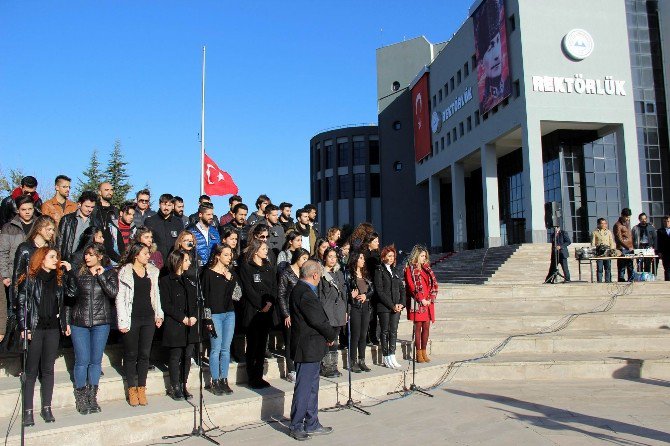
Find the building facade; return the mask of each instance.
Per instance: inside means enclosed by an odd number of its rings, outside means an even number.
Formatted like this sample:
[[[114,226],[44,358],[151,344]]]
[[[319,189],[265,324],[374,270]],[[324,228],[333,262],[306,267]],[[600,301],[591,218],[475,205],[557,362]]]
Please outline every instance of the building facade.
[[[605,217],[612,226],[624,206],[633,209],[635,224],[637,213],[646,212],[656,226],[670,210],[670,158],[668,138],[668,64],[670,16],[667,1],[633,0],[552,1],[522,0],[476,0],[467,19],[447,43],[432,44],[422,37],[377,50],[379,131],[382,148],[381,167],[383,225],[386,233],[400,233],[408,215],[417,219],[414,241],[425,241],[434,251],[470,249],[516,243],[547,241],[546,204],[556,203],[562,209],[561,224],[578,242],[587,242],[598,218]],[[406,208],[391,205],[396,198],[385,189],[389,182],[403,186],[402,199],[411,204]],[[401,245],[411,242],[406,230]]]
[[[381,232],[382,226],[380,194],[381,196],[380,169],[380,146],[377,125],[364,125],[362,126],[348,126],[324,131],[314,136],[310,141],[311,191],[311,202],[317,206],[319,216],[318,220],[320,233],[325,234],[328,228],[334,226],[343,227],[347,225],[354,227],[362,222],[370,222]]]

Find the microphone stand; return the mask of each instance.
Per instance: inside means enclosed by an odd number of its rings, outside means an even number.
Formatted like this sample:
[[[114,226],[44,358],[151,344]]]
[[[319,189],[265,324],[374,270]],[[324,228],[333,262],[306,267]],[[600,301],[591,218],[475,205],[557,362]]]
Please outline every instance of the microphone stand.
[[[357,411],[366,415],[370,415],[372,414],[359,406],[358,403],[353,400],[352,395],[352,382],[351,359],[351,310],[351,304],[349,303],[350,295],[348,272],[344,270],[345,286],[345,296],[347,300],[347,309],[348,313],[347,322],[347,340],[348,344],[347,353],[347,362],[346,362],[348,373],[348,399],[345,404],[340,403],[338,397],[338,401],[335,406],[329,409],[348,409]]]
[[[221,444],[206,433],[219,428],[217,425],[209,429],[203,429],[203,407],[204,403],[203,390],[202,343],[202,337],[201,328],[204,311],[204,297],[202,293],[200,282],[199,266],[200,262],[197,252],[195,252],[196,270],[195,268],[196,279],[197,322],[196,326],[198,341],[199,376],[199,423],[197,420],[198,406],[186,400],[193,408],[193,428],[190,433],[175,435],[163,436],[162,439],[188,438],[193,437],[199,437],[217,445]]]
[[[559,261],[560,251],[557,252],[556,246],[556,232],[555,230],[552,239],[552,245],[553,271],[551,275],[545,280],[544,284],[556,284],[559,276],[565,280],[565,277],[560,273],[558,269]]]
[[[27,299],[28,297],[26,293],[26,298],[22,306],[21,311],[23,315],[24,325],[22,332],[23,337],[22,342],[22,363],[20,396],[21,400],[21,425],[20,442],[21,446],[24,446],[25,442],[25,398],[26,376],[26,371],[28,351],[28,315],[27,306],[28,304]],[[26,271],[25,282],[28,281],[29,263],[26,266]],[[15,290],[18,300],[18,286],[16,286]],[[23,284],[27,287],[27,282]]]

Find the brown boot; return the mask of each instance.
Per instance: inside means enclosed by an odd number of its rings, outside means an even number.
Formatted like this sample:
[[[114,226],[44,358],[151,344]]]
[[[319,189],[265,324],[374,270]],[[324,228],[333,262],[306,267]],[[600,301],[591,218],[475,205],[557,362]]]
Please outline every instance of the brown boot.
[[[426,363],[431,362],[431,360],[428,355],[426,349],[425,349],[421,351],[423,352],[423,358]]]
[[[417,348],[416,353],[416,362],[419,363],[424,363],[426,362],[423,354],[424,351],[422,350],[418,350]]]
[[[138,387],[128,387],[128,404],[134,407],[139,405],[138,392]]]
[[[146,395],[146,388],[147,387],[143,386],[137,388],[137,393],[139,404],[143,406],[147,406],[148,404],[147,398]]]

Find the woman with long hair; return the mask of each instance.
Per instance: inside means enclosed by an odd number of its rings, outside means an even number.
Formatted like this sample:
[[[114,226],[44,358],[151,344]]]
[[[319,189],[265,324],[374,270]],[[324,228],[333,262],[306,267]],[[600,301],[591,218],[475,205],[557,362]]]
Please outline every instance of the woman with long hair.
[[[26,240],[18,245],[13,262],[12,280],[9,294],[10,308],[10,315],[16,315],[18,292],[17,286],[18,279],[21,275],[26,273],[31,256],[38,248],[48,246],[55,246],[57,227],[54,219],[47,215],[42,215],[36,219],[32,227],[27,236]]]
[[[243,289],[243,296],[242,324],[246,329],[247,338],[246,353],[246,368],[250,387],[257,389],[271,386],[263,378],[263,368],[269,332],[273,324],[273,309],[277,296],[277,285],[276,270],[268,259],[269,246],[263,240],[253,239],[245,251],[245,257],[240,266],[239,274]]]
[[[104,237],[102,228],[95,226],[89,226],[84,231],[79,238],[74,253],[72,254],[71,263],[74,271],[78,271],[84,262],[84,251],[90,244],[95,243],[104,244]]]
[[[54,368],[61,331],[67,336],[71,334],[67,327],[64,308],[67,282],[67,277],[61,264],[59,251],[47,246],[36,249],[29,262],[28,272],[18,276],[18,305],[20,309],[17,315],[22,338],[27,329],[28,346],[25,370],[25,390],[23,395],[24,409],[24,426],[34,426],[33,405],[34,388],[36,380],[39,374],[41,387],[41,415],[46,423],[55,422],[51,407],[54,383]]]
[[[407,303],[408,319],[414,321],[414,331],[416,354],[416,363],[430,362],[427,352],[427,347],[429,336],[430,323],[435,321],[435,313],[434,302],[438,294],[438,284],[430,265],[429,251],[421,245],[415,245],[410,254],[404,274],[407,290]]]
[[[362,245],[362,249],[361,252],[365,255],[366,269],[372,281],[375,272],[381,263],[379,247],[380,245],[380,239],[378,234],[374,232],[367,235]],[[377,335],[377,297],[375,292],[373,292],[367,295],[371,305],[370,320],[367,333],[367,338],[372,345],[379,345],[379,339]]]
[[[344,275],[340,268],[336,249],[328,247],[324,252],[324,267],[322,277],[318,287],[318,295],[329,321],[331,327],[335,328],[338,337],[347,321],[347,306],[346,287]],[[327,378],[338,377],[342,375],[338,369],[338,344],[336,343],[329,347],[329,351],[322,361],[322,375]]]
[[[358,225],[354,230],[351,235],[349,239],[351,244],[351,251],[361,251],[364,242],[367,236],[375,232],[374,228],[371,223],[363,222]]]
[[[239,236],[237,232],[231,228],[222,226],[221,225],[220,230],[221,244],[229,246],[233,252],[233,264],[236,268],[237,264],[235,260],[239,255]]]
[[[381,254],[382,264],[374,273],[374,282],[377,298],[376,309],[380,321],[381,331],[380,335],[383,363],[386,367],[398,369],[402,367],[397,361],[395,357],[398,325],[401,313],[404,309],[405,297],[405,290],[403,278],[396,270],[397,252],[394,244],[383,248]]]
[[[329,247],[328,241],[324,238],[320,238],[316,240],[314,254],[312,255],[312,259],[317,261],[323,265],[325,252]]]
[[[305,262],[309,259],[309,251],[301,248],[298,248],[292,251],[290,265],[284,269],[280,275],[278,289],[278,306],[283,325],[282,323],[284,343],[286,367],[286,379],[290,382],[294,382],[296,377],[295,366],[290,356],[291,335],[290,300],[290,295],[300,276],[300,269]],[[301,240],[301,237],[297,237],[296,240]]]
[[[162,346],[169,349],[168,367],[170,383],[168,394],[173,400],[189,399],[193,397],[187,390],[187,383],[190,371],[191,362],[198,339],[197,326],[197,301],[195,293],[189,292],[184,275],[191,265],[192,257],[187,251],[176,249],[170,252],[167,261],[168,274],[160,278],[159,283],[161,306],[165,315],[162,342]]]
[[[114,317],[113,307],[118,291],[118,272],[113,268],[105,269],[110,264],[102,244],[93,242],[83,249],[83,264],[75,273],[71,295],[72,305],[66,308],[67,325],[70,329],[75,358],[74,369],[75,396],[76,408],[80,414],[96,413],[102,411],[97,401],[98,386],[101,374],[101,362]]]
[[[209,365],[211,377],[210,389],[215,395],[232,394],[233,392],[229,385],[228,376],[231,353],[231,346],[235,330],[235,319],[234,298],[240,299],[235,290],[240,291],[238,278],[233,266],[233,248],[227,245],[216,245],[212,251],[206,268],[202,274],[202,291],[205,302],[205,306],[211,314],[211,324],[208,328],[210,333],[210,348]]]
[[[372,282],[372,278],[367,269],[364,254],[359,252],[355,252],[350,256],[348,265],[349,275],[349,289],[351,290],[349,300],[349,307],[351,350],[349,353],[349,362],[351,366],[351,371],[357,373],[363,371],[368,372],[372,370],[365,364],[366,340],[366,336],[370,320],[371,308],[370,296],[374,293],[374,287]]]
[[[152,343],[155,330],[161,327],[164,317],[162,309],[158,281],[159,269],[150,263],[150,248],[143,243],[133,243],[127,249],[125,254],[120,263],[119,278],[119,289],[116,299],[117,318],[119,331],[123,334],[122,338],[124,351],[123,358],[123,363],[128,389],[128,401],[131,406],[147,405],[146,384]]]
[[[293,253],[297,250],[302,249],[302,237],[296,231],[292,231],[286,234],[286,239],[281,251],[277,257],[277,267],[278,273],[280,277],[285,268],[291,265],[292,257]]]
[[[149,247],[150,257],[149,262],[159,270],[163,269],[164,263],[164,259],[156,244],[154,243],[152,230],[144,226],[139,226],[136,230],[131,243],[139,243]]]

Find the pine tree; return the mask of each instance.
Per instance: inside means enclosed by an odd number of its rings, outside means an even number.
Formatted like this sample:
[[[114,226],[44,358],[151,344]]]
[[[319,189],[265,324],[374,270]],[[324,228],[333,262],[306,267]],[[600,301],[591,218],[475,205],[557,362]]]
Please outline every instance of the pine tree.
[[[131,191],[132,185],[128,182],[129,176],[126,169],[127,163],[124,159],[121,148],[121,144],[120,140],[116,140],[106,169],[104,173],[104,180],[110,182],[115,192],[111,201],[113,205],[119,207],[125,202],[130,191]]]
[[[98,152],[95,148],[92,153],[89,165],[82,173],[84,179],[80,178],[78,179],[78,183],[76,188],[74,200],[76,201],[83,191],[92,191],[97,192],[99,186],[102,181],[102,174],[100,171],[100,163],[98,157]]]

